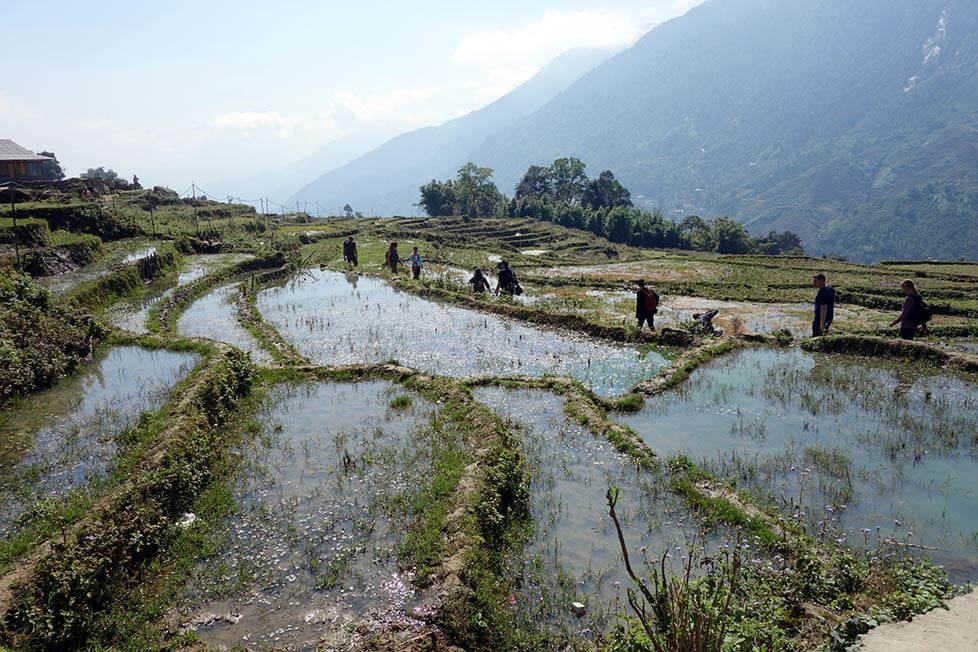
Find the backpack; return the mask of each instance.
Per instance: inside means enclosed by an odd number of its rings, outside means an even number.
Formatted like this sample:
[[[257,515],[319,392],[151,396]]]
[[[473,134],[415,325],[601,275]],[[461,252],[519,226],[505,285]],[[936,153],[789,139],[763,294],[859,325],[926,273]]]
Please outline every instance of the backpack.
[[[647,312],[656,314],[660,296],[650,289],[645,289],[645,308]]]
[[[925,325],[930,321],[933,314],[933,309],[926,304],[921,296],[918,294],[916,297],[916,301],[915,308],[911,317],[911,321],[919,326],[921,325]]]

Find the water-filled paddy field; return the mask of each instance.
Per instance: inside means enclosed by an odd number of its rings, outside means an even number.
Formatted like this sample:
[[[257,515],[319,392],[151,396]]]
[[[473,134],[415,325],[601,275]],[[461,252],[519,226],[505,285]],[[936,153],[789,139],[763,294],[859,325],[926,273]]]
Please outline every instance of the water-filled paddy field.
[[[125,247],[118,247],[105,258],[96,262],[66,273],[47,277],[43,277],[39,280],[54,296],[61,296],[80,283],[96,279],[109,273],[118,266],[130,264],[155,254],[158,243],[142,241],[138,244]]]
[[[4,416],[0,431],[4,444],[0,454],[0,527],[8,528],[11,520],[39,497],[63,494],[105,476],[119,447],[119,437],[135,424],[141,412],[159,409],[168,398],[170,389],[187,376],[199,358],[196,354],[146,350],[139,347],[124,346],[110,349],[82,371],[50,390],[26,398]]]
[[[146,294],[135,298],[124,299],[112,305],[106,312],[106,319],[115,326],[136,333],[148,333],[147,321],[151,307],[173,293],[177,288],[190,283],[221,267],[245,260],[252,256],[240,254],[204,254],[186,257],[180,271],[174,275],[169,275],[152,283]]]
[[[667,363],[659,353],[628,346],[618,346],[581,336],[534,328],[491,315],[431,301],[398,290],[383,280],[317,269],[283,285],[264,290],[258,294],[258,306],[263,317],[312,362],[322,365],[379,362],[394,359],[408,366],[453,377],[524,374],[572,376],[600,395],[621,394],[643,380],[655,376]]]
[[[270,389],[258,418],[259,426],[242,449],[244,463],[231,484],[236,508],[216,530],[227,533],[215,554],[200,561],[186,589],[179,618],[209,644],[265,649],[301,649],[327,636],[353,647],[365,623],[397,623],[410,628],[428,608],[425,597],[412,587],[410,572],[401,570],[399,550],[407,524],[406,503],[431,477],[439,426],[433,425],[434,406],[390,383],[377,381],[349,385],[314,382],[279,385]]]
[[[229,283],[219,287],[193,302],[188,309],[181,314],[177,323],[177,332],[182,336],[207,338],[227,343],[250,353],[253,361],[260,364],[266,364],[272,361],[271,355],[261,347],[257,340],[237,320],[237,309],[234,302],[239,292],[237,283]]]
[[[611,486],[622,490],[616,509],[634,566],[644,576],[644,560],[656,561],[669,550],[672,561],[682,560],[693,539],[714,549],[720,538],[714,533],[705,535],[687,506],[666,488],[667,484],[660,473],[642,469],[603,438],[588,431],[565,415],[563,399],[545,391],[478,387],[473,394],[516,427],[532,473],[530,492],[533,531],[522,553],[510,562],[519,588],[512,598],[513,619],[531,631],[548,630],[571,645],[591,640],[614,625],[617,612],[625,607],[626,590],[631,584],[623,566],[617,534],[607,508],[606,493]],[[583,602],[588,608],[582,616],[571,612],[572,602]]]
[[[854,546],[872,548],[887,540],[907,551],[921,550],[946,567],[953,581],[978,579],[978,390],[974,383],[904,363],[806,353],[799,350],[746,349],[697,369],[678,391],[649,399],[641,412],[620,419],[635,429],[654,450],[663,455],[684,454],[721,477],[735,482],[781,510],[786,517],[805,524],[810,534],[835,538]]]

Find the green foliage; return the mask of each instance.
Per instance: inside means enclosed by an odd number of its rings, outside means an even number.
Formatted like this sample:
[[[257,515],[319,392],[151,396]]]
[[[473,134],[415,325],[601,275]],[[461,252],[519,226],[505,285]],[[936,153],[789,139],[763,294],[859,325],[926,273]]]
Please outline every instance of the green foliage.
[[[458,170],[456,179],[443,182],[433,180],[420,188],[421,198],[418,205],[430,216],[462,215],[468,217],[486,217],[498,214],[505,199],[492,181],[492,172],[491,168],[479,167],[470,161]]]
[[[0,374],[0,405],[12,398],[50,387],[61,377],[73,371],[107,335],[105,327],[90,316],[72,307],[54,304],[47,290],[25,275],[9,269],[0,270],[0,358],[4,361],[3,370]]]

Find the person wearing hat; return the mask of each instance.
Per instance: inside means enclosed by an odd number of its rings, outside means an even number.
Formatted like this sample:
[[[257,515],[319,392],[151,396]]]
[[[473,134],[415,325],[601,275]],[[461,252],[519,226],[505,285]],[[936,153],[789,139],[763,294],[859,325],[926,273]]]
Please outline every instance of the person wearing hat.
[[[826,335],[833,320],[835,296],[835,290],[831,285],[827,285],[824,273],[816,273],[813,277],[813,285],[817,290],[814,305],[814,316],[812,326],[812,332],[813,336]]]
[[[655,331],[654,319],[654,315],[657,311],[658,303],[660,296],[647,286],[643,278],[637,281],[638,288],[636,294],[636,315],[639,330],[641,330],[644,323],[648,323],[650,330]]]

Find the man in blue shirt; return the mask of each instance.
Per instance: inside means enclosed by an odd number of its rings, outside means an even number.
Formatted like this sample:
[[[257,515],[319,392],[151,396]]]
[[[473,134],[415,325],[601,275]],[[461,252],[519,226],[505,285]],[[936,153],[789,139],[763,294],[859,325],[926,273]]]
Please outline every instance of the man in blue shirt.
[[[817,288],[817,292],[814,303],[814,317],[812,325],[812,332],[813,336],[819,336],[827,333],[833,320],[835,293],[834,288],[826,283],[826,276],[822,273],[818,273],[813,276],[813,286]]]

